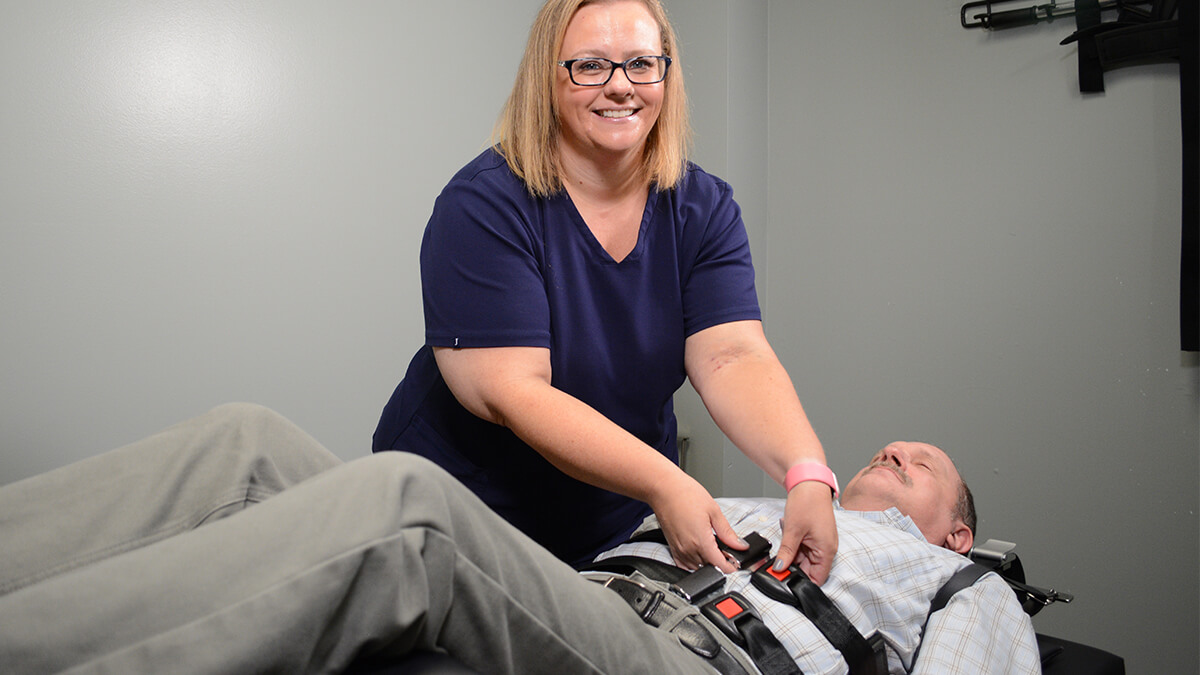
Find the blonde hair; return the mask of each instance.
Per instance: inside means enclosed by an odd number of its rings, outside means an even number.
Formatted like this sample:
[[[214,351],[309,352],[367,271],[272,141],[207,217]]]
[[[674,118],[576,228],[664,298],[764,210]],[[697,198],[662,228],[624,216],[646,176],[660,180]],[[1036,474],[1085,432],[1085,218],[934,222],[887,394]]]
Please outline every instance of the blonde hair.
[[[579,8],[607,0],[548,0],[534,21],[512,90],[493,131],[492,142],[514,172],[534,195],[546,197],[563,190],[558,146],[561,132],[554,99],[558,57],[568,24]],[[643,160],[643,170],[647,180],[664,189],[676,187],[685,175],[690,137],[690,130],[683,74],[679,59],[677,39],[660,0],[637,0],[647,8],[659,26],[664,54],[674,59],[664,84],[663,104],[657,121],[647,139]]]

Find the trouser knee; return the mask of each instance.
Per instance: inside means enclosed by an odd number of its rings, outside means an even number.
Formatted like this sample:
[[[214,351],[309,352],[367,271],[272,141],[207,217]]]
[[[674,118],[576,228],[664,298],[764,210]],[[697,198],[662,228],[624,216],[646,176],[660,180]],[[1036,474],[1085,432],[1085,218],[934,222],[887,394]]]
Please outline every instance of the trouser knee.
[[[220,438],[217,449],[229,456],[234,456],[255,466],[269,466],[271,474],[276,474],[283,483],[282,487],[300,482],[340,464],[340,460],[314,438],[281,414],[267,407],[252,403],[229,403],[214,408],[201,418],[216,429],[211,435]]]

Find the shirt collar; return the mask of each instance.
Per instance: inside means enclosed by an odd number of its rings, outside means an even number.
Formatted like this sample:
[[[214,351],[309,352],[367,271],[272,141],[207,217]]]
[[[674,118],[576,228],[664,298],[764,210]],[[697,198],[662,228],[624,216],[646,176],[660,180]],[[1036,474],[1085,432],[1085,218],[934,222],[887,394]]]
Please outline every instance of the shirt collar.
[[[907,532],[922,541],[926,541],[924,535],[909,516],[902,514],[896,507],[891,507],[883,511],[853,511],[842,508],[840,502],[834,502],[835,509],[841,512],[854,515],[861,518]]]

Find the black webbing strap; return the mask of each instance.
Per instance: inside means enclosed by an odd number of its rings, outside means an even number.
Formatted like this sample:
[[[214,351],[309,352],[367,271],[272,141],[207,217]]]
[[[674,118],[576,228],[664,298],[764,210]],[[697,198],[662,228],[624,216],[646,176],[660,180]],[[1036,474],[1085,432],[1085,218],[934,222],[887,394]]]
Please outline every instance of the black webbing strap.
[[[754,621],[744,621],[737,624],[745,639],[747,652],[764,675],[803,675],[801,670],[788,652],[760,618]]]
[[[724,576],[715,567],[705,566],[696,572],[689,572],[673,565],[640,556],[627,555],[611,557],[580,567],[578,571],[597,571],[628,575],[635,571],[650,579],[667,584],[678,594],[699,607],[703,615],[718,629],[744,650],[763,675],[804,675],[789,653],[762,620],[757,611],[738,592],[724,593],[712,600],[706,599],[712,594],[707,589],[723,589]],[[722,546],[723,551],[741,565],[749,567],[769,554],[769,542],[755,531],[744,538],[751,546],[745,551],[739,551]],[[666,544],[665,537],[660,528],[644,532],[630,539],[630,542],[652,542]],[[713,586],[708,580],[690,583],[703,577],[711,577],[715,572],[722,583]]]
[[[1178,61],[1180,65],[1182,144],[1182,225],[1180,273],[1180,346],[1183,351],[1200,351],[1200,186],[1200,145],[1198,123],[1200,104],[1200,11],[1195,0],[1154,0],[1150,12],[1123,5],[1115,22],[1101,22],[1099,0],[1078,0],[1075,4],[1077,31],[1061,43],[1078,42],[1080,91],[1084,93],[1104,92],[1103,71],[1123,66],[1145,63]]]
[[[770,598],[797,607],[841,654],[848,664],[851,675],[883,675],[887,673],[887,661],[882,638],[874,633],[869,639],[864,637],[799,566],[794,565],[781,572],[771,569],[772,560],[767,560],[751,577],[752,584]]]
[[[1124,66],[1143,63],[1167,62],[1179,60],[1181,55],[1180,22],[1172,19],[1178,3],[1174,0],[1157,0],[1151,13],[1145,15],[1126,10],[1122,11],[1116,21],[1102,22],[1100,0],[1076,0],[1075,7],[1076,32],[1064,39],[1061,44],[1078,43],[1078,60],[1080,91],[1084,93],[1104,92],[1104,71]]]
[[[1200,111],[1200,26],[1200,9],[1194,0],[1181,2],[1178,10],[1179,22],[1181,94],[1182,151],[1183,159],[1182,176],[1183,192],[1182,219],[1181,286],[1180,318],[1181,324],[1181,348],[1186,351],[1200,351],[1200,186]]]
[[[1179,34],[1177,22],[1170,21],[1140,24],[1115,25],[1109,29],[1097,32],[1095,36],[1098,55],[1102,68],[1108,70],[1126,65],[1147,62],[1164,62],[1179,58]]]
[[[972,563],[957,572],[941,587],[932,600],[929,615],[944,608],[954,594],[963,589],[972,585],[980,578],[991,570],[987,567],[976,563]],[[924,624],[928,625],[928,614]]]
[[[727,546],[721,541],[717,541],[718,546],[724,554],[738,564],[740,569],[750,569],[754,564],[768,556],[770,552],[770,543],[757,532],[751,532],[744,539],[748,545],[747,550],[738,550]],[[649,542],[668,545],[665,534],[661,528],[654,528],[632,535],[626,543],[634,543]]]
[[[788,652],[762,620],[759,614],[741,594],[731,591],[701,606],[703,615],[742,648],[764,675],[803,675],[801,671]]]
[[[1099,56],[1096,42],[1090,33],[1101,24],[1101,13],[1099,0],[1076,0],[1075,7],[1076,36],[1086,36],[1078,39],[1078,71],[1080,91],[1084,93],[1104,92],[1103,68]]]
[[[923,643],[927,626],[932,615],[946,606],[954,594],[972,585],[983,576],[993,570],[983,565],[977,563],[973,563],[956,572],[937,592],[932,600],[929,612],[921,629],[921,639],[913,655],[913,663],[916,664],[920,649]]]
[[[606,580],[592,579],[613,591],[627,603],[644,623],[670,632],[682,645],[703,659],[721,675],[751,675],[752,666],[742,657],[736,657],[728,650],[737,646],[733,644],[723,645],[718,634],[696,614],[679,616],[679,604],[685,601],[659,588],[653,588],[642,583],[638,578],[612,574]]]

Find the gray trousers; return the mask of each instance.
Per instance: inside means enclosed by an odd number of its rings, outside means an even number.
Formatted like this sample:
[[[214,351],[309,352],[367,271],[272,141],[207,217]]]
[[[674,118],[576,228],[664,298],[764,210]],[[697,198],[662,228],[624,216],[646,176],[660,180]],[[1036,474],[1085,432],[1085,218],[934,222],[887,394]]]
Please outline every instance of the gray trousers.
[[[442,469],[409,453],[387,452],[344,464],[287,420],[262,407],[227,405],[144,440],[76,464],[0,488],[0,662],[5,673],[88,672],[169,673],[337,672],[362,654],[399,655],[415,649],[446,651],[482,673],[708,673],[709,668],[668,634],[645,626],[617,595],[583,578],[498,517]]]

